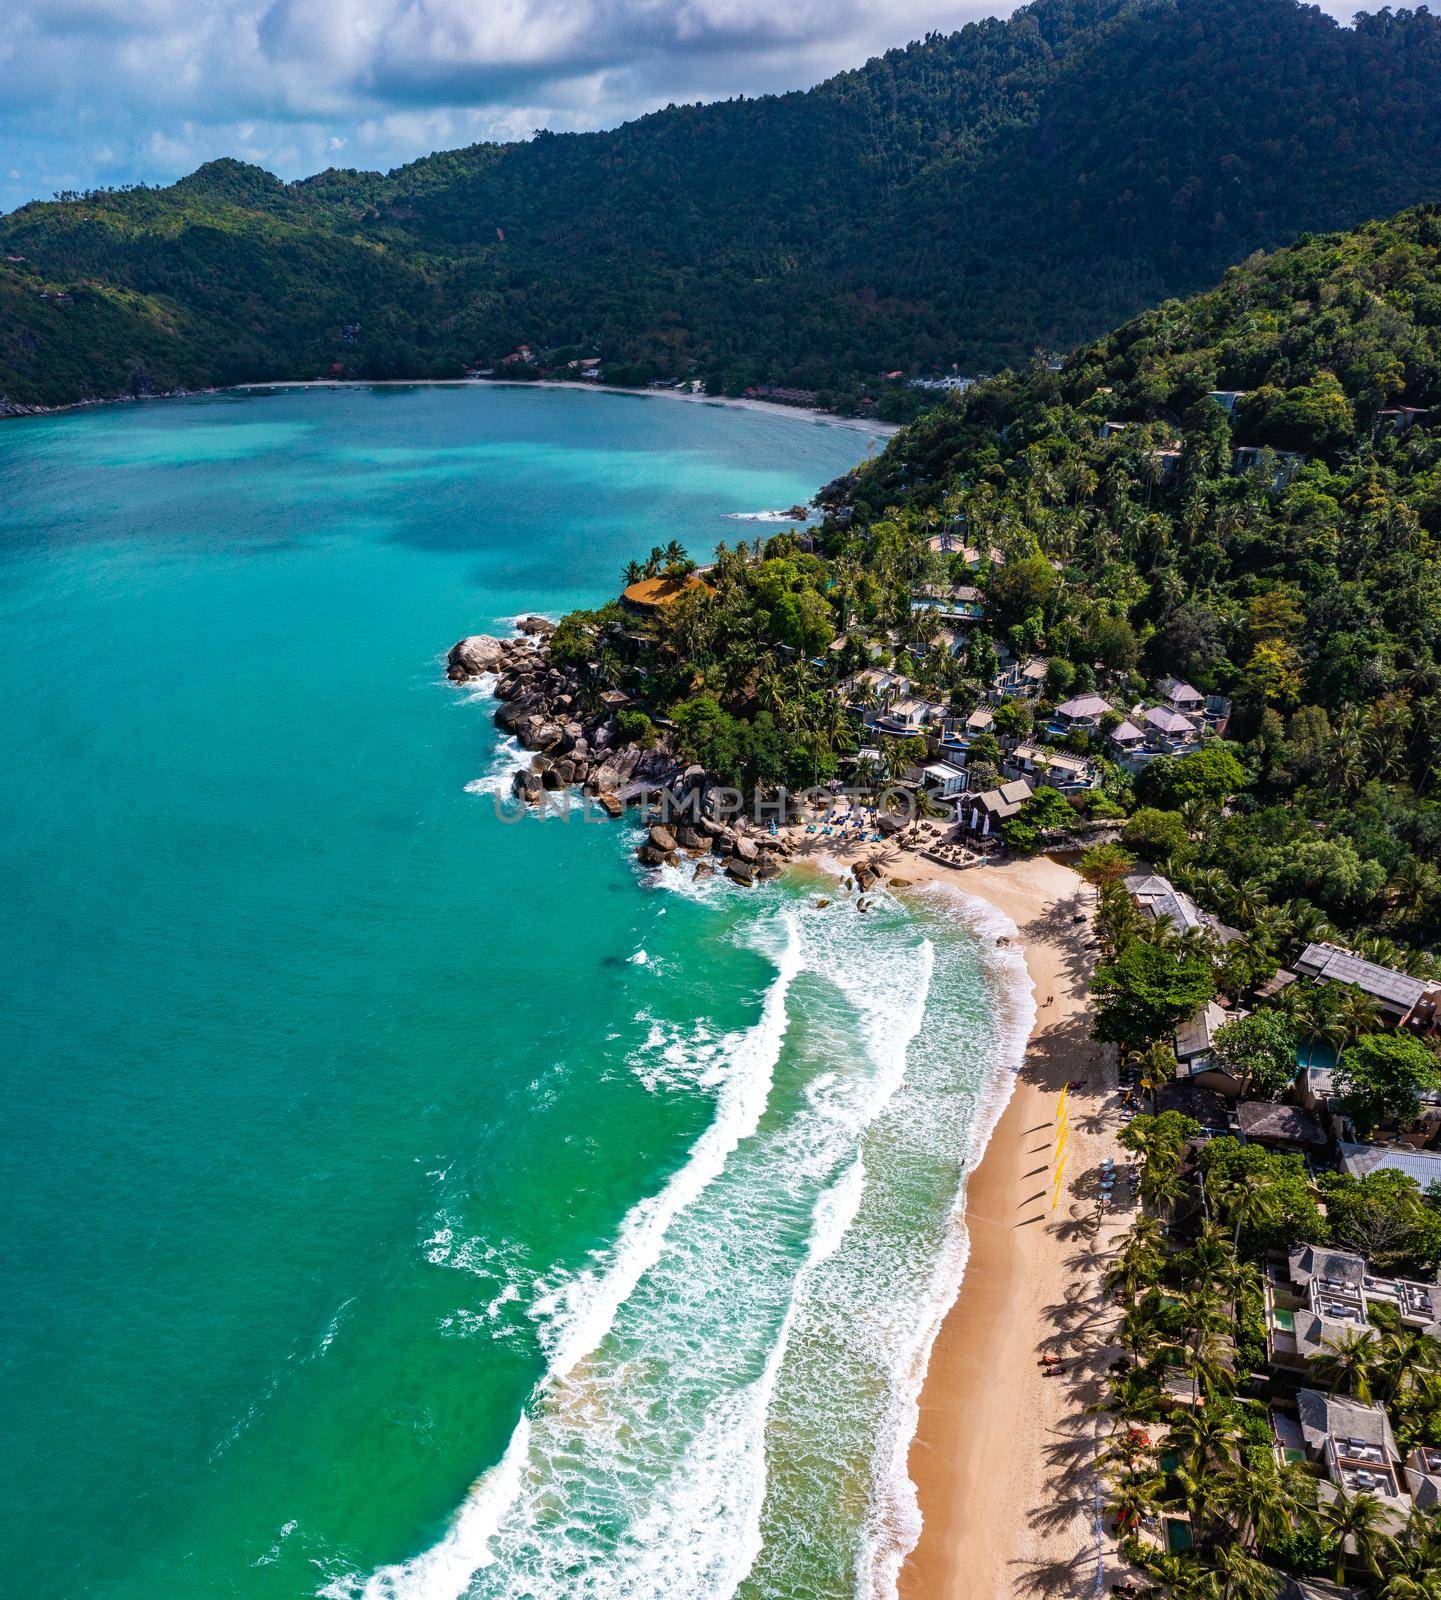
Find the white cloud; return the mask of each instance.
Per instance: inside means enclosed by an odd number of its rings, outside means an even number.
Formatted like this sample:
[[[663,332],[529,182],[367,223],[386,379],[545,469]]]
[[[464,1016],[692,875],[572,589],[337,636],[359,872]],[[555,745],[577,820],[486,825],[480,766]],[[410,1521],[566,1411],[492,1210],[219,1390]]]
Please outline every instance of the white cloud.
[[[0,143],[16,163],[0,186],[0,207],[49,192],[62,168],[70,184],[170,180],[214,155],[242,154],[290,178],[322,167],[347,148],[369,165],[390,166],[449,144],[525,136],[538,126],[577,131],[610,125],[668,102],[801,87],[927,32],[1014,9],[1014,0],[12,0],[0,9]],[[1325,9],[1347,17],[1354,0],[1332,0]]]

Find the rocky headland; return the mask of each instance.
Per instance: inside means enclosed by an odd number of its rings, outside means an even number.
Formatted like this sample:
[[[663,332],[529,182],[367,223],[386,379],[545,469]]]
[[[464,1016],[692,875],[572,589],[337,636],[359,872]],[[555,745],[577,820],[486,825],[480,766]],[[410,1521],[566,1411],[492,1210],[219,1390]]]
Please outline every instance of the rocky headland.
[[[530,764],[513,777],[513,792],[524,804],[542,806],[553,793],[577,790],[612,818],[621,818],[630,807],[640,809],[648,831],[636,854],[646,867],[677,866],[689,859],[698,878],[721,872],[743,886],[777,876],[795,848],[789,836],[736,814],[736,793],[720,788],[703,767],[685,762],[671,749],[666,731],[658,728],[650,748],[622,737],[616,714],[629,703],[623,695],[597,690],[575,671],[551,661],[550,643],[556,625],[541,616],[527,616],[518,620],[513,638],[474,635],[458,641],[447,654],[447,675],[453,683],[477,683],[493,676],[497,726],[532,754]]]

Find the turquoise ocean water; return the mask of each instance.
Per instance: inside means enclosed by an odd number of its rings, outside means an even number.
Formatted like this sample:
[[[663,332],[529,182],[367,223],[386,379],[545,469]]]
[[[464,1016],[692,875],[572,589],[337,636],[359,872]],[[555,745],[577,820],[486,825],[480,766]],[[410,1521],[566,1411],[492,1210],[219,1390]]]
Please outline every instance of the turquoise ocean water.
[[[626,826],[497,816],[494,794],[513,764],[481,695],[444,684],[441,653],[459,635],[601,599],[630,555],[677,536],[697,552],[765,529],[731,517],[802,500],[866,451],[865,435],[805,420],[657,400],[555,391],[418,388],[274,393],[122,407],[0,426],[0,1191],[5,1201],[0,1409],[6,1428],[2,1590],[34,1600],[560,1597],[601,1600],[884,1595],[915,1522],[903,1461],[924,1354],[965,1254],[954,1214],[961,1171],[1028,1018],[1012,959],[940,899],[863,915],[798,879],[752,892],[639,875]]]

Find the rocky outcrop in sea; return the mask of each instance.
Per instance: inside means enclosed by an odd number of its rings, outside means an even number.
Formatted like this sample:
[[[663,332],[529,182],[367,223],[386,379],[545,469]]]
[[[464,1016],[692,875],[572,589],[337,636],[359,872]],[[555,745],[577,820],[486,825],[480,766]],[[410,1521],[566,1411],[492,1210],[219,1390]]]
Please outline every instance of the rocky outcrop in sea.
[[[473,683],[493,676],[497,726],[532,753],[530,765],[514,775],[513,793],[527,804],[542,805],[551,793],[579,789],[612,818],[621,818],[629,808],[645,808],[649,831],[636,852],[646,867],[676,866],[691,859],[697,878],[720,872],[744,886],[778,876],[791,852],[789,841],[742,817],[726,814],[734,808],[734,791],[721,792],[704,768],[679,759],[662,731],[651,749],[622,741],[613,707],[575,672],[551,661],[549,644],[556,625],[541,617],[521,617],[512,638],[477,635],[458,640],[447,655],[447,676],[455,683]]]

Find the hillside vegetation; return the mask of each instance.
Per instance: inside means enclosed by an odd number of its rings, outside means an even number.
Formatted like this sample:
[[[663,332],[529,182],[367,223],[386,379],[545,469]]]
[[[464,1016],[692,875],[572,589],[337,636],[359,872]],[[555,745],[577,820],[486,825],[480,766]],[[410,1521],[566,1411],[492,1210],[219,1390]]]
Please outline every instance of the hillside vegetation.
[[[586,660],[673,728],[682,752],[735,782],[797,787],[849,771],[867,689],[857,670],[879,662],[961,719],[991,695],[999,650],[1046,663],[1038,697],[999,706],[994,731],[1004,744],[1043,743],[1056,702],[1093,691],[1124,711],[1170,674],[1233,702],[1226,738],[1132,774],[1114,763],[1106,726],[1063,742],[1101,767],[1103,783],[1067,798],[1044,786],[1005,830],[1016,847],[1035,848],[1047,829],[1089,819],[1116,819],[1131,845],[1245,937],[1214,953],[1223,989],[1240,995],[1311,938],[1332,936],[1411,970],[1431,971],[1441,922],[1441,565],[1441,207],[1426,206],[1349,233],[1310,238],[1234,269],[1209,293],[1163,304],[1077,352],[1056,372],[1043,364],[984,383],[897,434],[883,454],[821,495],[828,514],[816,534],[718,553],[712,586],[664,609],[639,660],[609,642],[635,627],[616,608],[566,619],[553,645],[558,659]],[[913,601],[963,584],[980,588],[987,618],[941,649],[933,615]],[[888,768],[904,772],[919,752],[885,749]]]
[[[334,170],[291,185],[233,161],[214,162],[167,189],[105,193],[25,206],[0,221],[0,397],[27,404],[206,383],[323,374],[378,377],[448,375],[500,360],[524,341],[547,365],[597,355],[621,381],[697,374],[722,391],[757,382],[799,384],[850,404],[885,371],[985,370],[1072,345],[1154,301],[1200,287],[1248,252],[1441,195],[1441,23],[1423,10],[1363,17],[1349,30],[1293,0],[1039,0],[1010,17],[923,39],[802,93],[667,109],[607,133],[556,136],[437,154],[385,175]]]

